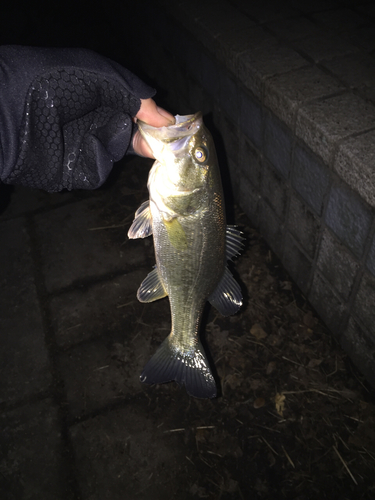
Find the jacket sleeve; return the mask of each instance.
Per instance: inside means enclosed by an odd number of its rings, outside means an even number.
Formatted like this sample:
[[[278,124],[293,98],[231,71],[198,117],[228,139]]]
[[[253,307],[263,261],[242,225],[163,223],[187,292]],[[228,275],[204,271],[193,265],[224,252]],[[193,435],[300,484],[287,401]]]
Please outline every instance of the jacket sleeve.
[[[68,189],[93,189],[99,187],[107,178],[115,161],[120,160],[130,148],[134,127],[132,119],[140,109],[140,100],[152,97],[155,91],[122,66],[93,52],[83,49],[51,49],[16,46],[0,46],[0,181],[10,184],[19,184],[52,192]]]

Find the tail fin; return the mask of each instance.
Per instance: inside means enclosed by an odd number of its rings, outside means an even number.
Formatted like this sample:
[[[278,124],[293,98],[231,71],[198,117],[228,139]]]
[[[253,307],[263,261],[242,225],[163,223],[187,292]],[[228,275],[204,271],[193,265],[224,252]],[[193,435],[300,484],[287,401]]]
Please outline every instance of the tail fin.
[[[140,377],[141,382],[152,384],[159,384],[169,382],[174,380],[181,385],[185,385],[187,391],[189,395],[199,398],[215,398],[217,393],[216,384],[211,372],[202,346],[200,342],[192,349],[185,353],[175,349],[175,347],[170,345],[170,337],[167,337],[163,342],[155,354],[146,365]]]

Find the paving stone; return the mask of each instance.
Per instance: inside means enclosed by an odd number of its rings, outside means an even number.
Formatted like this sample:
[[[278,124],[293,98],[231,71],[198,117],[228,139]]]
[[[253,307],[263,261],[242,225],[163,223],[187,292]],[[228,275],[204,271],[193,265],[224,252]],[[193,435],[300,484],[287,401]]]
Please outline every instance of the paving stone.
[[[252,223],[256,228],[258,225],[258,205],[260,198],[259,192],[253,185],[251,178],[251,174],[245,171],[239,175],[239,166],[229,159],[229,164],[231,184],[233,195],[238,203],[247,214]]]
[[[372,52],[375,48],[374,28],[373,24],[367,24],[369,25],[362,26],[356,29],[342,35],[344,37],[351,43],[359,48],[364,50],[367,52]]]
[[[333,290],[329,283],[321,276],[319,272],[315,271],[312,284],[308,295],[308,299],[326,325],[336,337],[340,334],[340,327],[345,309],[345,305],[342,299],[339,298]]]
[[[327,10],[334,8],[337,8],[337,0],[288,0],[288,3],[304,13],[311,14],[315,12],[319,12]]]
[[[293,138],[290,130],[278,119],[271,113],[267,113],[265,119],[265,129],[264,150],[264,154],[278,171],[286,178],[288,178],[291,166],[291,155]]]
[[[352,290],[354,282],[359,266],[358,262],[353,258],[351,254],[331,233],[328,229],[324,229],[317,260],[317,268],[320,272],[330,283],[338,294],[346,301],[348,300]]]
[[[360,96],[374,105],[375,103],[375,88],[373,87],[368,87],[365,85],[360,85],[356,90]]]
[[[225,73],[221,71],[220,76],[220,97],[219,102],[220,106],[224,109],[227,115],[231,118],[234,123],[238,123],[239,109],[239,91],[236,82]]]
[[[295,70],[286,74],[276,76],[269,79],[265,82],[265,88],[264,103],[270,109],[283,121],[292,129],[294,129],[297,110],[302,103],[329,95],[345,89],[336,79],[331,77],[315,66],[311,66]]]
[[[275,34],[280,37],[286,40],[291,41],[297,40],[301,38],[304,38],[317,32],[318,30],[317,25],[308,19],[304,17],[294,17],[290,19],[284,19],[281,21],[277,21],[271,22],[267,24],[267,28]]]
[[[73,193],[67,191],[56,193],[48,193],[40,190],[27,188],[18,185],[16,190],[13,186],[1,185],[0,186],[0,198],[3,204],[3,196],[10,197],[6,207],[0,208],[0,221],[3,220],[13,218],[17,216],[37,210],[45,209],[72,201],[75,197]]]
[[[240,145],[239,147],[239,139],[238,128],[220,107],[215,106],[214,113],[214,124],[220,132],[220,138],[218,137],[215,141],[215,145],[219,161],[221,165],[222,156],[229,157],[233,159],[236,163],[238,162]]]
[[[252,224],[257,228],[259,224],[259,208],[260,196],[258,191],[254,189],[252,185],[245,176],[244,178],[240,179],[235,194],[239,204],[248,216]],[[264,221],[265,223],[268,221]]]
[[[275,20],[282,20],[295,15],[298,11],[286,3],[275,0],[265,0],[261,2],[248,2],[245,0],[234,0],[233,3],[243,12],[250,16],[259,23],[269,22]]]
[[[308,204],[318,215],[322,215],[323,203],[328,190],[330,179],[327,167],[310,151],[302,147],[298,144],[295,149],[292,176],[292,182],[293,186],[296,190]]]
[[[265,239],[269,245],[278,257],[281,258],[283,253],[283,247],[284,231],[283,222],[267,203],[262,199],[260,199],[258,204],[259,216],[259,228],[262,235]]]
[[[288,198],[288,187],[279,173],[271,167],[267,162],[263,161],[262,171],[261,194],[263,197],[276,212],[281,220],[285,220]]]
[[[370,339],[365,327],[361,324],[359,320],[351,317],[349,321],[346,329],[341,337],[340,342],[344,350],[347,352],[354,363],[360,370],[371,384],[375,384],[375,347],[374,338]]]
[[[163,500],[167,498],[185,497],[182,491],[189,491],[190,484],[182,484],[180,492],[175,490],[176,484],[175,476],[184,476],[183,472],[189,466],[189,475],[193,484],[196,474],[194,466],[189,465],[184,452],[183,438],[177,433],[168,433],[165,424],[165,413],[156,417],[155,412],[149,415],[139,410],[136,405],[128,405],[126,408],[110,412],[73,426],[70,431],[76,457],[79,484],[82,492],[82,500],[122,500],[127,497],[142,500]]]
[[[333,58],[328,61],[322,61],[322,65],[337,77],[344,83],[351,88],[356,88],[365,85],[372,87],[375,83],[375,59],[370,55],[363,53],[355,53]]]
[[[346,7],[338,8],[332,10],[327,10],[320,12],[314,13],[312,16],[318,23],[323,25],[326,29],[334,31],[339,33],[351,31],[368,22],[369,19],[350,8]]]
[[[201,28],[197,23],[198,17],[197,12],[199,7],[197,4],[196,0],[192,0],[189,2],[184,0],[180,1],[171,3],[173,4],[167,3],[165,5],[165,11],[170,13],[172,15],[175,22],[178,22],[189,30],[191,36],[195,39],[199,39],[202,37]],[[205,6],[207,9],[207,2]],[[211,0],[208,0],[209,4]]]
[[[240,125],[241,129],[246,135],[257,149],[261,151],[263,143],[263,125],[264,121],[262,108],[259,102],[253,97],[245,93],[241,92],[239,97],[240,101]]]
[[[136,296],[138,288],[150,269],[144,268],[117,277],[112,280],[98,283],[89,287],[81,287],[52,298],[50,304],[52,326],[58,346],[65,348],[75,344],[115,332],[122,328],[125,336],[127,330],[126,325],[130,323],[134,324],[140,316],[144,306],[138,301]]]
[[[47,399],[40,402],[23,406],[15,410],[0,414],[1,431],[0,436],[0,490],[3,494],[2,498],[8,500],[32,499],[49,500],[72,500],[76,498],[70,488],[66,467],[63,460],[64,445],[61,438],[61,431],[57,409],[51,400]]]
[[[242,53],[238,61],[238,76],[242,82],[258,99],[262,99],[264,80],[271,76],[288,72],[295,69],[308,65],[307,61],[292,49],[283,45],[276,41],[274,45],[266,44],[262,46],[251,49]]]
[[[238,29],[233,29],[222,34],[217,38],[220,45],[219,56],[224,63],[237,75],[239,61],[243,53],[258,47],[274,46],[276,40],[275,37],[260,27],[250,20],[244,17],[247,24],[244,28]]]
[[[214,100],[219,101],[220,99],[220,70],[218,64],[211,58],[202,53],[201,56],[201,77],[200,82],[205,90],[210,93],[210,94]]]
[[[163,87],[168,89],[168,95],[172,105],[172,109],[178,110],[178,114],[182,115],[191,113],[191,108],[182,104],[186,102],[185,100],[188,95],[188,80],[186,77],[186,72],[172,57],[166,55],[166,64],[162,66],[164,67],[163,73],[164,83]],[[157,58],[158,62],[162,65],[161,58]],[[169,85],[170,80],[174,82],[173,86]]]
[[[361,320],[367,329],[369,335],[375,344],[375,334],[374,330],[375,318],[375,278],[367,272],[365,272],[361,281],[357,294],[353,309],[355,313]]]
[[[375,141],[375,131],[371,131],[352,138],[346,139],[340,146],[334,162],[334,169],[342,179],[346,181],[348,185],[358,193],[370,206],[375,207],[375,172],[374,168],[375,160],[375,151],[374,147]]]
[[[126,318],[120,319],[116,328],[106,333],[100,338],[79,344],[60,354],[58,358],[59,369],[64,383],[69,414],[72,419],[79,417],[113,404],[129,396],[133,396],[145,390],[145,386],[140,382],[139,377],[146,363],[156,351],[160,344],[170,332],[170,322],[166,323],[164,318],[169,316],[169,304],[167,299],[149,304],[143,304],[139,317],[131,323]]]
[[[370,18],[374,18],[375,16],[375,5],[371,2],[362,2],[362,5],[358,5],[357,10],[367,16],[370,16]]]
[[[296,243],[293,237],[287,232],[285,239],[284,257],[283,262],[287,271],[303,293],[307,292],[312,267],[311,262],[301,250]]]
[[[346,246],[359,258],[362,256],[366,242],[372,218],[371,212],[368,206],[347,187],[344,186],[334,185],[331,189],[328,205],[325,217],[326,223]]]
[[[372,240],[372,244],[367,258],[367,266],[370,271],[375,278],[375,235]]]
[[[237,28],[238,29],[248,28],[248,23],[245,17],[232,6],[231,4],[224,0],[218,1],[210,1],[202,2],[198,0],[192,0],[183,7],[186,14],[182,22],[194,36],[208,51],[220,54],[220,50],[221,44],[219,40],[220,35]]]
[[[198,81],[200,77],[203,68],[202,67],[201,58],[202,50],[201,46],[184,27],[175,22],[174,19],[167,19],[167,29],[161,28],[158,32],[165,48],[166,46],[178,61],[182,68],[185,68],[188,73]],[[166,18],[165,13],[161,13],[164,20]],[[169,43],[173,38],[173,44]],[[182,59],[181,54],[185,55]],[[156,64],[159,64],[156,59]],[[160,64],[159,66],[159,73],[160,71]]]
[[[43,273],[48,291],[56,290],[71,285],[74,281],[111,272],[128,269],[132,266],[141,264],[146,258],[145,240],[127,240],[127,226],[124,227],[122,242],[112,238],[111,230],[89,230],[110,225],[106,219],[101,217],[95,201],[88,200],[74,204],[62,207],[36,217],[36,231],[39,239]],[[129,227],[133,215],[129,213]]]
[[[217,41],[218,47],[216,50],[215,54],[219,61],[225,64],[225,65],[230,71],[236,75],[238,70],[238,61],[241,56],[241,53],[267,40],[274,41],[274,38],[259,27],[252,21],[242,15],[242,19],[246,24],[242,23],[242,27],[237,28],[226,31],[217,36]]]
[[[346,93],[345,94],[324,99],[325,100],[302,105],[297,115],[296,130],[296,135],[306,142],[306,144],[328,164],[331,163],[335,146],[337,142],[353,134],[357,134],[369,130],[375,126],[375,107],[354,94]]]
[[[323,30],[303,39],[298,40],[298,42],[294,42],[295,49],[310,58],[316,63],[325,60],[329,60],[334,57],[359,52],[358,48],[338,35]]]
[[[189,78],[188,81],[188,90],[189,102],[191,103],[192,109],[202,112],[204,119],[207,114],[212,113],[214,106],[214,102],[212,96],[200,85],[193,79]]]
[[[311,211],[309,207],[296,196],[292,193],[289,209],[287,224],[288,229],[293,236],[300,244],[309,258],[314,259],[320,231],[321,223],[320,219]]]
[[[241,170],[241,176],[243,175],[247,177],[250,182],[255,189],[260,190],[262,171],[262,161],[260,156],[257,152],[252,145],[240,131],[240,158],[239,163]],[[239,176],[237,170],[237,176]]]
[[[199,2],[199,8],[196,14],[197,23],[202,33],[202,38],[207,39],[207,38],[216,39],[224,33],[229,31],[246,29],[254,23],[250,23],[247,17],[237,10],[228,2],[224,0],[217,0],[219,1],[205,3]]]
[[[0,268],[0,282],[1,286],[0,303],[0,342],[2,346],[0,356],[0,401],[8,403],[20,400],[46,390],[52,382],[48,354],[44,343],[43,322],[34,279],[34,263],[31,256],[30,241],[26,229],[25,220],[21,218],[0,223],[1,240],[7,244],[0,245],[0,260],[3,264]]]

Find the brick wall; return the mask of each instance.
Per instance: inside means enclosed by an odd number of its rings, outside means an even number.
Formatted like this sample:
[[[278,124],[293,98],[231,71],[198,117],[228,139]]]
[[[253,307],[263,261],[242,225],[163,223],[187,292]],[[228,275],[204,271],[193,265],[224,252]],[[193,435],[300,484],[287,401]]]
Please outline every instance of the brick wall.
[[[270,2],[170,0],[151,2],[147,0],[141,3],[148,21],[135,35],[138,41],[137,61],[150,83],[167,92],[165,103],[172,112],[186,114],[201,110],[213,128],[219,132],[223,148],[220,155],[222,166],[229,170],[234,197],[282,261],[286,269],[332,332],[371,382],[375,385],[375,115],[375,61],[372,53],[375,49],[375,10],[368,1],[348,3],[309,1]]]

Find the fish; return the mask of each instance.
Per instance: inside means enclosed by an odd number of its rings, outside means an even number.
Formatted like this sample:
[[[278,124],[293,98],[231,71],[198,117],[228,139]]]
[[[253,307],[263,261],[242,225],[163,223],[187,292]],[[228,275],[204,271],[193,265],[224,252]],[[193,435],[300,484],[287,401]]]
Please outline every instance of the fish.
[[[225,206],[218,160],[212,136],[204,124],[201,111],[190,115],[175,115],[175,124],[167,127],[155,128],[139,120],[137,124],[142,135],[149,145],[155,158],[148,177],[149,199],[140,205],[128,233],[130,239],[143,238],[153,235],[156,265],[143,281],[138,289],[137,297],[140,302],[148,303],[168,296],[171,310],[171,331],[144,368],[140,376],[141,383],[158,384],[174,381],[185,387],[189,395],[199,398],[213,398],[217,396],[217,385],[199,336],[199,330],[203,311],[207,300],[224,316],[236,313],[242,305],[243,298],[240,287],[227,267],[227,261],[240,254],[244,239],[241,232],[233,226],[226,226]]]

